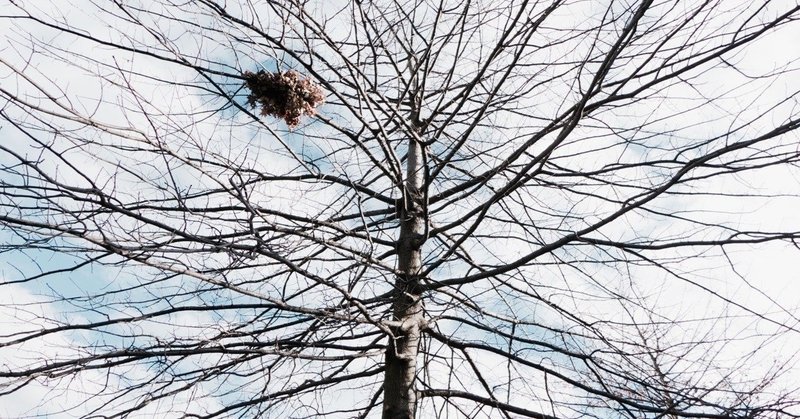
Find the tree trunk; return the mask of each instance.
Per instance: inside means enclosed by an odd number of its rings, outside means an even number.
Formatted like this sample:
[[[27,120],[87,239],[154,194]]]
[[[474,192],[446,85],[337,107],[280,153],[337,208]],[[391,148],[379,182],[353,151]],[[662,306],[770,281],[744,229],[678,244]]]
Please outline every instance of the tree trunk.
[[[423,320],[423,308],[419,275],[421,268],[421,247],[424,240],[426,221],[424,207],[425,203],[422,191],[424,184],[424,172],[422,154],[422,145],[410,139],[407,162],[407,175],[403,200],[399,203],[400,233],[398,241],[398,266],[399,274],[397,278],[393,305],[394,319],[392,330],[385,356],[386,369],[383,390],[384,396],[383,419],[414,419],[416,411],[417,397],[414,386],[416,371],[416,359],[418,351]]]

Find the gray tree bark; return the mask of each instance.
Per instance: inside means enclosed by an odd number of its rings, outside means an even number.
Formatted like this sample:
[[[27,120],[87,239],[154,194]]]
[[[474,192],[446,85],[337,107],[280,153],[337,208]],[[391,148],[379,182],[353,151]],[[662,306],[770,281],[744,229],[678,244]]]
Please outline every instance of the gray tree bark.
[[[403,199],[399,204],[400,230],[398,241],[398,268],[399,272],[395,285],[392,330],[385,356],[386,369],[384,383],[383,419],[413,419],[416,413],[417,399],[414,383],[417,370],[416,361],[424,319],[419,274],[421,270],[421,247],[424,241],[426,224],[423,193],[424,183],[423,146],[412,139],[408,145],[407,174]]]

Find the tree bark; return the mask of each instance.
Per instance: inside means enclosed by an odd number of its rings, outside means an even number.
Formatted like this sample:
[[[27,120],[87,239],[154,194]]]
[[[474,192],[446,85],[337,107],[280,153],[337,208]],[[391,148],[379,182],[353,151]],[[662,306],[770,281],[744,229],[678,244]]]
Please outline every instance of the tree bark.
[[[394,320],[385,358],[386,368],[384,383],[383,419],[415,419],[417,403],[417,396],[414,384],[417,369],[416,362],[423,320],[423,307],[419,274],[421,269],[421,247],[425,237],[425,225],[424,196],[422,192],[424,185],[423,146],[412,139],[408,143],[407,174],[403,198],[399,204],[400,232],[397,244],[398,248],[398,267],[399,273],[396,279],[393,307]]]

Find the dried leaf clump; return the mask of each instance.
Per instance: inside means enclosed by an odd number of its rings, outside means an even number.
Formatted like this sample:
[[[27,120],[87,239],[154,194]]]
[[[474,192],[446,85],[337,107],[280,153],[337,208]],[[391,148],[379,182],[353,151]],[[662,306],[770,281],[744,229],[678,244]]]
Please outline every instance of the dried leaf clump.
[[[259,106],[261,115],[269,115],[283,119],[291,129],[299,124],[301,115],[312,116],[316,114],[316,108],[323,103],[324,97],[322,89],[310,79],[303,77],[295,71],[278,72],[272,73],[261,70],[255,73],[248,71],[243,74],[246,84],[251,92],[248,96],[248,104],[253,107]]]

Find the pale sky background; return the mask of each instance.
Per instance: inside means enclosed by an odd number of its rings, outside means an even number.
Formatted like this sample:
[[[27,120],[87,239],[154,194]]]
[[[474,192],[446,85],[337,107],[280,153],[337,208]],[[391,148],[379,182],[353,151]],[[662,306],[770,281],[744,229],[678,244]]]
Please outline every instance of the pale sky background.
[[[795,331],[780,330],[773,324],[748,318],[729,321],[719,326],[729,328],[729,337],[748,337],[725,346],[718,360],[737,364],[764,335],[773,335],[763,353],[774,357],[748,360],[751,375],[773,368],[773,361],[785,364],[786,372],[782,379],[787,388],[800,388],[800,360],[796,353],[800,345],[800,293],[797,286],[800,274],[797,268],[798,251],[782,242],[767,245],[731,247],[729,255],[735,261],[742,278],[717,276],[721,273],[702,258],[682,263],[681,269],[691,273],[708,269],[715,289],[754,310],[793,327]],[[94,74],[68,68],[45,57],[28,54],[22,34],[27,31],[55,48],[64,47],[127,68],[141,68],[163,77],[190,78],[193,74],[184,69],[138,56],[133,60],[123,54],[60,35],[38,26],[0,23],[0,85],[23,96],[28,88],[17,81],[10,68],[20,69],[49,88],[59,87],[75,106],[91,110],[96,118],[121,124],[147,125],[133,114],[121,115],[114,89],[99,83]],[[31,283],[3,286],[0,295],[0,327],[4,334],[51,325],[47,318],[61,318],[69,306],[48,303],[49,293],[99,290],[115,281],[133,281],[134,272],[95,267]],[[737,56],[738,68],[745,73],[759,73],[785,67],[792,71],[777,84],[753,91],[744,91],[731,106],[747,107],[748,100],[758,97],[762,100],[800,91],[800,76],[795,59],[800,57],[800,24],[793,24],[751,46],[746,55]],[[63,380],[54,386],[32,385],[9,396],[0,396],[0,417],[24,417],[57,411],[98,390],[102,372],[82,381]],[[800,200],[795,194],[768,203],[737,199],[706,198],[702,205],[736,213],[733,220],[724,212],[707,215],[710,220],[738,221],[755,229],[800,231]],[[0,252],[0,281],[12,281],[19,278],[21,270],[27,273],[61,267],[70,257],[30,253]],[[662,293],[659,301],[684,317],[702,316],[719,307],[693,287],[673,281],[675,288],[651,290]],[[83,12],[95,9],[89,1],[64,1],[57,4],[46,2],[27,2],[25,7],[38,7],[62,14],[74,25],[99,32],[110,31],[105,22]],[[780,167],[761,171],[758,176],[747,178],[749,187],[762,193],[794,191],[800,194],[800,178],[797,168]],[[72,347],[70,337],[80,341],[81,335],[61,336],[42,344],[0,349],[0,365],[20,365],[31,354],[41,353],[56,358]],[[147,88],[141,83],[138,88],[143,97],[168,104],[173,111],[190,111],[205,106],[203,100],[182,89]],[[150,417],[171,410],[213,411],[221,407],[222,402],[204,398],[200,403],[183,399],[169,401],[169,407],[155,402],[136,417]],[[176,330],[204,333],[219,320],[192,314],[172,320],[182,329],[163,325],[165,337]],[[194,127],[196,138],[211,137],[225,114],[216,114]],[[274,205],[297,208],[300,201],[291,191],[265,190],[263,194],[277,196]],[[722,92],[736,84],[737,76],[731,72],[730,78],[711,78],[704,80],[705,88]],[[108,177],[107,166],[88,159],[79,166],[91,178]],[[1,141],[11,145],[23,139],[13,127],[0,125]],[[231,134],[243,150],[252,138],[248,126],[243,126]],[[178,183],[189,185],[212,181],[198,178],[188,173],[176,173]],[[487,371],[501,370],[498,360],[487,357],[480,359]],[[721,191],[740,191],[744,189],[741,183],[714,184]],[[270,155],[270,165],[290,168],[291,160]],[[70,418],[83,410],[59,414],[48,414],[48,418]],[[614,280],[614,271],[598,269],[597,276]],[[7,3],[0,5],[0,16],[12,13],[13,7]],[[660,229],[659,224],[642,222],[636,229]],[[780,111],[796,114],[797,100]],[[70,313],[69,322],[80,322],[84,313]],[[193,47],[192,38],[177,41],[190,51]],[[0,243],[10,239],[11,232],[0,229]],[[503,254],[525,253],[528,249],[507,248]],[[317,200],[334,199],[332,193],[313,196]],[[97,407],[105,400],[97,399],[81,408]],[[291,145],[302,144],[302,139],[286,138]],[[127,372],[132,376],[144,373],[134,368]],[[347,405],[347,394],[336,400]],[[546,406],[530,406],[548,412]],[[692,333],[678,328],[673,333]],[[642,276],[650,274],[647,269],[641,269]],[[669,93],[680,95],[679,87]],[[697,197],[691,203],[700,206]],[[788,1],[774,3],[790,5]]]

